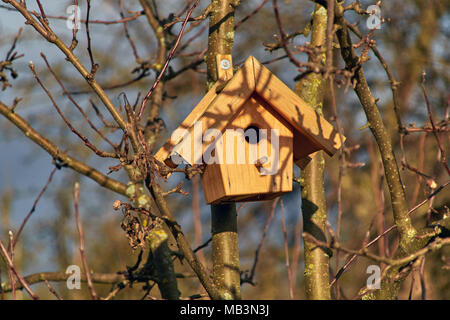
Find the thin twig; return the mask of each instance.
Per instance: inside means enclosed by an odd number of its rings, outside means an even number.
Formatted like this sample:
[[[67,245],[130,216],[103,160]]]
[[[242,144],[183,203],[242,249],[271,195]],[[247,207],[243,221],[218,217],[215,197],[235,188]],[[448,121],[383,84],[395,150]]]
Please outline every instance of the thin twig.
[[[0,250],[2,254],[1,254],[5,262],[8,266],[10,270],[14,273],[19,281],[26,290],[34,300],[39,300],[39,298],[33,291],[25,280],[18,272],[15,268],[13,263],[5,247],[4,246],[2,241],[0,239]]]
[[[89,140],[89,139],[82,134],[72,126],[72,125],[64,115],[56,103],[53,97],[50,92],[45,86],[37,74],[34,66],[33,62],[30,62],[29,66],[35,78],[47,95],[60,116],[72,132],[76,134],[84,143],[84,144],[96,154],[101,157],[118,158],[119,156],[115,153],[108,152],[102,151],[96,148]]]
[[[202,21],[208,18],[209,15],[212,9],[212,5],[210,4],[204,11],[202,14],[196,17],[190,18],[189,16],[188,21],[191,22],[197,22],[197,24]],[[174,17],[174,19],[170,22],[164,25],[164,29],[170,28],[170,27],[179,22],[184,22],[186,18],[184,19],[178,17]]]
[[[266,220],[261,239],[255,252],[255,255],[252,267],[249,275],[244,275],[244,277],[241,281],[243,282],[241,283],[249,283],[255,286],[254,279],[256,268],[259,260],[259,255],[261,250],[268,231],[270,225],[275,213],[276,206],[280,198],[278,197],[273,200],[271,208],[269,215]]]
[[[292,273],[292,280],[295,286],[296,283],[299,258],[301,250],[301,239],[303,224],[302,215],[302,211],[300,210],[299,209],[298,220],[295,232],[293,252],[292,259],[292,269],[291,267]]]
[[[136,60],[137,61],[141,60],[140,59],[135,45],[129,34],[127,21],[125,20],[125,16],[123,12],[123,0],[119,0],[120,14],[121,17],[123,21],[123,23],[125,35],[129,42]]]
[[[281,221],[282,225],[284,242],[285,256],[285,264],[288,276],[289,288],[289,293],[290,299],[294,299],[294,284],[292,280],[292,272],[290,267],[289,250],[288,243],[286,226],[285,221],[285,213],[284,206],[282,198],[280,201],[281,211]]]
[[[273,0],[273,8],[278,28],[280,32],[281,38],[281,45],[284,49],[289,58],[290,61],[300,69],[301,65],[297,59],[293,56],[292,51],[288,48],[287,43],[287,36],[283,28],[280,15],[278,10],[277,1],[278,0]]]
[[[419,148],[418,170],[422,173],[424,166],[425,154],[425,150],[424,150],[427,133],[423,132],[420,136],[418,149]],[[415,188],[414,189],[411,204],[415,204],[417,202],[420,190],[421,183],[423,179],[421,175],[417,175],[416,180]]]
[[[206,242],[194,249],[193,252],[195,253],[204,248],[207,247],[212,240],[212,238],[209,238]]]
[[[63,299],[50,284],[48,280],[45,280],[45,284],[46,284],[50,292],[59,300],[63,300]]]
[[[57,167],[55,167],[51,172],[48,179],[46,183],[38,195],[33,204],[32,207],[26,216],[19,228],[16,234],[12,243],[12,247],[14,248],[18,241],[22,231],[25,226],[25,225],[31,216],[33,214],[40,199],[47,189],[52,180],[53,176],[57,169]]]
[[[333,54],[334,22],[334,0],[328,0],[327,15],[326,42],[326,63],[327,71],[324,76],[324,78],[328,78],[332,110],[339,135],[341,145],[344,145],[343,129],[340,123],[338,115],[335,92],[334,81],[334,75],[329,73],[329,72],[333,66]],[[342,182],[346,165],[346,159],[345,154],[343,151],[344,148],[339,148],[339,167],[337,193],[337,217],[336,238],[339,240],[341,232],[342,210]],[[337,252],[335,261],[336,269],[339,269],[340,257],[339,251]],[[340,292],[339,283],[336,286],[336,296],[338,300],[340,297]]]
[[[144,11],[139,11],[134,13],[132,13],[134,14],[128,17],[124,17],[120,19],[112,20],[89,20],[89,24],[101,24],[106,25],[119,24],[121,23],[133,21],[140,17],[144,15]],[[67,16],[63,16],[47,15],[47,18],[50,19],[63,20],[67,20]],[[79,19],[80,23],[84,23],[87,21],[84,19]],[[74,5],[76,3],[79,1],[75,0],[74,1]]]
[[[9,268],[8,271],[8,275],[11,283],[12,291],[12,299],[15,300],[16,300],[16,281],[14,277],[13,271]],[[8,232],[9,238],[9,244],[10,256],[12,262],[14,258],[14,247],[12,246],[13,240],[13,234],[11,230]]]
[[[448,185],[450,184],[450,179],[446,183],[437,188],[434,192],[427,196],[427,198],[422,201],[409,210],[408,214],[410,215],[416,210],[431,199]],[[330,286],[333,286],[340,277],[349,267],[357,257],[357,254],[353,254],[347,261],[340,269],[330,283]],[[395,229],[397,225],[393,225],[388,228],[382,233],[377,236],[369,242],[364,246],[363,250],[367,249],[391,231]]]
[[[44,21],[48,20],[47,19],[46,15],[42,6],[39,0],[36,0],[37,3],[40,11],[41,13],[41,15]]]
[[[56,73],[50,65],[45,55],[41,52],[41,56],[43,59],[47,67],[56,80],[60,86],[64,93],[86,120],[91,128],[104,140],[109,144],[115,149],[117,149],[117,145],[111,142],[100,130],[96,128],[94,124],[92,123],[87,115],[81,107],[74,99],[71,95],[70,92],[68,92],[63,83]]]
[[[10,60],[14,58],[16,59],[18,58],[13,56],[12,54],[16,47],[17,42],[22,32],[23,28],[24,27],[20,27],[18,32],[14,39],[12,44],[6,56],[6,60]]]
[[[126,286],[129,282],[127,279],[119,284],[114,286],[114,289],[110,291],[110,293],[104,298],[101,299],[103,300],[109,300],[116,296],[118,292],[125,288]]]
[[[79,235],[80,244],[80,248],[79,248],[82,261],[90,293],[93,300],[97,300],[98,298],[93,286],[90,272],[88,266],[86,257],[85,252],[84,233],[81,221],[80,220],[78,204],[79,204],[79,184],[77,181],[74,186],[74,201],[75,215],[77,227]]]
[[[421,287],[421,296],[422,300],[426,300],[426,286],[424,270],[425,263],[426,257],[424,257],[421,262],[419,271]]]
[[[446,169],[447,173],[450,177],[450,169],[447,163],[446,158],[445,151],[443,147],[433,119],[431,107],[427,93],[425,87],[425,72],[423,72],[422,75],[422,79],[421,86],[424,96],[426,103],[429,118],[433,131],[433,133],[436,139],[440,152],[440,158],[443,165]]]
[[[252,17],[265,5],[268,0],[263,0],[259,6],[257,7],[251,12],[246,16],[236,23],[234,29],[235,27],[235,30],[241,26],[242,24]]]
[[[415,275],[415,271],[412,271],[411,274],[411,282],[408,298],[408,300],[412,300],[413,291],[414,291]]]
[[[76,47],[78,43],[78,41],[76,37],[78,31],[77,20],[79,19],[78,14],[78,10],[77,12],[78,6],[78,0],[74,0],[73,5],[74,10],[75,10],[73,19],[72,24],[73,22],[72,37],[72,41],[71,45],[69,49],[73,52],[73,51]],[[65,18],[66,21],[67,19],[67,17],[63,17]]]
[[[65,44],[49,27],[45,28],[37,21],[33,17],[24,4],[14,0],[8,0],[9,4],[10,4],[19,11],[29,24],[50,43],[54,44],[63,52],[67,59],[78,71],[88,83],[104,104],[122,130],[126,131],[127,125],[122,116],[100,86],[92,75],[81,63],[71,50]]]
[[[389,266],[398,266],[406,264],[413,261],[429,252],[431,252],[439,249],[446,245],[450,245],[450,238],[441,238],[437,237],[433,242],[419,250],[413,253],[401,258],[395,259],[388,258],[376,255],[369,252],[364,248],[359,250],[355,250],[344,247],[337,241],[333,241],[329,244],[325,242],[318,240],[309,234],[304,232],[304,237],[318,246],[324,248],[339,250],[346,253],[359,256],[366,257],[374,261],[387,264]]]
[[[398,89],[399,82],[395,80],[395,79],[387,63],[379,51],[374,43],[370,43],[369,46],[377,58],[384,69],[389,80],[391,88],[395,115],[399,132],[403,135],[405,128],[402,123],[401,119],[400,106],[397,89]],[[347,22],[346,23],[347,27],[358,37],[361,39],[365,38],[363,36],[356,26]]]
[[[124,183],[108,177],[92,167],[68,155],[64,151],[60,150],[57,146],[38,132],[26,121],[6,105],[0,101],[0,114],[2,115],[19,129],[31,140],[47,152],[53,159],[55,165],[60,168],[64,167],[68,167],[85,176],[93,180],[102,186],[122,195],[126,196],[126,186]]]
[[[150,89],[145,97],[142,102],[140,109],[138,113],[138,119],[141,119],[142,114],[145,108],[146,103],[147,101],[151,96],[153,92],[164,75],[173,56],[179,44],[184,32],[185,27],[193,11],[198,4],[200,0],[197,0],[189,10],[183,23],[174,46],[170,52],[168,57],[161,71],[153,85],[151,89]]]
[[[2,280],[2,272],[0,268],[0,294],[1,292],[0,299],[3,300],[4,300],[5,296],[4,297],[4,292],[2,284],[3,283]]]
[[[192,178],[192,206],[194,225],[195,241],[195,245],[197,246],[201,245],[202,237],[202,228],[201,213],[199,205],[199,191],[200,177],[197,175]],[[206,261],[202,250],[198,254],[200,262],[205,265]]]
[[[87,43],[87,48],[89,55],[91,63],[91,78],[95,74],[98,69],[98,64],[96,64],[94,60],[92,51],[91,46],[91,40],[89,28],[89,20],[91,5],[90,0],[87,0],[87,4],[86,23],[85,21],[86,29]]]

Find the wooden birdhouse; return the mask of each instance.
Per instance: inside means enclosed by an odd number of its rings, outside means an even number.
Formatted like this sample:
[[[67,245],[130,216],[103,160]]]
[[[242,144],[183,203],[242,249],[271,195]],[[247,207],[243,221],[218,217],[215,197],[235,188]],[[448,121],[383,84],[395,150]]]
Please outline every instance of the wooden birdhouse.
[[[218,203],[265,200],[274,198],[282,194],[292,191],[293,181],[293,163],[303,169],[316,151],[323,150],[331,156],[341,147],[340,136],[333,126],[308,105],[256,59],[251,55],[234,75],[228,73],[228,78],[217,82],[207,93],[156,154],[155,158],[173,168],[180,164],[181,159],[189,165],[205,164],[205,169],[202,175],[202,184],[205,197],[207,203]]]

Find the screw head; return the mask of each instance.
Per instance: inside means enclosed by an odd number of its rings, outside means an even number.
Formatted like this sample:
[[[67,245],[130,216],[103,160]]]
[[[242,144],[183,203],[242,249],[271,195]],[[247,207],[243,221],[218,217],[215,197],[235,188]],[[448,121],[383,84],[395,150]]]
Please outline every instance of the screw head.
[[[225,70],[227,70],[231,68],[231,64],[229,60],[225,59],[222,59],[220,62],[220,67]]]

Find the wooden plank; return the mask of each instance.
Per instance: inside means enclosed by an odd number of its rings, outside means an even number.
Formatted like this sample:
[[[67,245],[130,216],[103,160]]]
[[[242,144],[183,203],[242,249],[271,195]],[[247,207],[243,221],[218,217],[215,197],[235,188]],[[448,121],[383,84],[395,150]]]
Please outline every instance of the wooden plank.
[[[206,131],[214,129],[223,132],[230,121],[231,121],[238,115],[239,111],[250,96],[254,92],[253,71],[252,65],[245,63],[243,67],[239,70],[236,73],[219,94],[214,98],[198,120],[197,123],[199,130],[195,131],[195,126],[189,129],[189,135],[194,138],[191,141],[183,140],[179,147],[184,150],[190,149],[185,144],[191,143],[191,154],[189,155],[182,152],[180,154],[189,164],[202,163],[200,158],[204,152],[198,153],[193,152],[194,148],[194,141],[202,141],[202,138]],[[210,142],[203,142],[203,151],[208,148]]]
[[[194,134],[194,124],[200,121],[202,129],[199,133],[203,136],[206,130],[211,129],[217,129],[222,132],[227,124],[237,115],[239,110],[254,90],[253,60],[249,58],[230,80],[226,84],[219,94],[216,93],[217,88],[223,84],[223,81],[218,81],[209,91],[177,129],[187,129],[189,135],[194,138],[189,140],[183,140],[183,136],[175,139],[170,138],[154,156],[160,161],[164,161],[170,157],[174,147],[179,144],[191,143],[191,154],[180,154],[186,162],[192,165],[199,162],[199,158],[194,156],[194,140],[201,138]],[[179,145],[181,149],[188,150],[187,145]],[[209,143],[203,144],[203,151],[207,148]]]
[[[305,169],[306,165],[316,156],[317,152],[314,152],[305,157],[297,159],[296,159],[294,155],[294,162],[299,168],[304,169]],[[295,146],[294,149],[295,151]]]
[[[339,134],[330,123],[323,118],[279,79],[273,74],[257,60],[253,58],[255,81],[255,91],[264,99],[292,125],[295,129],[311,138],[315,142],[321,146],[331,157],[341,146]]]
[[[212,203],[218,199],[222,198],[225,194],[224,186],[222,177],[220,169],[220,165],[216,164],[207,165],[201,177],[202,185],[206,203],[208,204]]]
[[[211,102],[217,95],[216,90],[220,83],[216,82],[213,86],[200,101],[187,117],[185,118],[177,129],[188,129],[192,127],[195,122],[201,117]],[[182,137],[177,137],[177,139],[172,139],[172,136],[158,151],[155,155],[155,158],[162,162],[165,162],[169,158],[174,147],[181,141]]]
[[[217,71],[218,79],[223,81],[227,81],[231,79],[233,75],[232,54],[218,54],[216,55]]]
[[[292,191],[288,191],[286,192],[281,192],[266,194],[262,194],[256,195],[252,194],[239,196],[238,197],[234,196],[225,196],[212,202],[212,203],[216,204],[223,203],[246,202],[257,201],[263,201],[275,199],[275,198]]]
[[[306,165],[312,158],[311,154],[317,151],[322,149],[320,145],[314,141],[308,136],[303,134],[296,130],[268,103],[261,97],[256,93],[252,96],[263,106],[268,110],[272,110],[273,114],[274,112],[278,118],[287,123],[287,126],[291,127],[294,134],[293,145],[293,151],[294,163],[298,166],[303,169]]]
[[[223,131],[227,125],[233,118],[237,116],[238,112],[247,99],[250,97],[253,92],[255,87],[253,71],[253,64],[251,59],[247,59],[242,68],[238,70],[231,80],[226,85],[214,101],[209,106],[202,116],[202,120],[207,127],[203,130],[214,128]]]

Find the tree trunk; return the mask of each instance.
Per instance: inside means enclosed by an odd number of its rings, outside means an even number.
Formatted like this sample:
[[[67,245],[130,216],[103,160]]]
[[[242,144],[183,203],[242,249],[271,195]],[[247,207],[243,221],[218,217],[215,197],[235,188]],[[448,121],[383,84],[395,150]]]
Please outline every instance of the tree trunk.
[[[147,244],[150,246],[148,259],[145,266],[149,268],[154,266],[158,277],[158,287],[163,299],[176,300],[180,298],[171,252],[168,243],[169,233],[160,226],[151,230],[147,238]],[[147,146],[151,151],[161,129],[157,124],[160,109],[162,105],[164,87],[164,83],[162,80],[158,85],[153,93],[152,97],[148,102],[144,134]],[[165,35],[163,26],[157,17],[156,9],[149,0],[139,0],[141,5],[151,28],[157,41],[157,50],[155,65],[162,66],[166,59],[167,51]],[[153,199],[150,199],[151,195],[146,193],[142,182],[138,182],[133,185],[136,193],[132,195],[134,201],[134,205],[149,210]],[[133,179],[132,174],[129,179]]]
[[[240,286],[240,269],[237,226],[236,204],[232,204],[223,204],[211,205],[212,240],[213,260],[213,278],[216,286],[220,293],[222,299],[241,299]],[[216,62],[216,54],[232,54],[234,38],[234,14],[235,8],[239,5],[239,1],[234,0],[211,0],[211,7],[208,44],[207,63],[207,88],[209,89],[218,79],[218,74]]]
[[[366,80],[363,68],[359,63],[359,58],[356,54],[348,30],[344,16],[344,9],[341,4],[336,3],[335,16],[335,22],[340,28],[335,32],[339,42],[341,54],[346,65],[347,70],[354,70],[354,89],[359,99],[365,113],[370,130],[374,136],[379,149],[383,164],[385,178],[389,191],[393,212],[394,222],[400,237],[399,248],[393,258],[401,258],[416,251],[424,245],[425,241],[422,239],[416,239],[417,231],[413,226],[408,211],[404,190],[395,156],[393,149],[390,135],[383,122],[375,99]],[[373,293],[365,296],[366,299],[378,298],[383,299],[396,299],[399,289],[404,277],[397,277],[403,265],[399,267],[391,268],[381,284],[381,290],[377,290]]]
[[[323,151],[319,151],[302,172],[303,183],[302,188],[302,210],[303,216],[304,232],[310,234],[315,238],[321,241],[325,241],[327,214],[324,187],[324,160]],[[326,251],[305,239],[304,240],[305,272],[304,270],[306,295],[308,299],[319,300],[326,300],[330,299],[329,271],[329,261],[330,257]],[[311,73],[298,82],[295,89],[296,93],[318,112],[322,115],[323,98],[324,94],[325,80],[321,74]],[[313,22],[311,40],[311,44],[314,46],[325,48],[325,44],[327,24],[327,11],[323,6],[316,5],[313,16]],[[326,56],[324,52],[321,60],[325,63]]]
[[[147,237],[147,243],[149,247],[148,258],[144,267],[150,269],[154,266],[158,279],[158,286],[162,299],[174,300],[178,300],[180,295],[170,249],[168,243],[169,234],[161,226],[159,226],[152,229]],[[157,210],[154,206],[154,201],[146,191],[143,183],[135,182],[137,183],[129,182],[127,190],[127,194],[134,206],[143,208],[151,212],[157,212]]]

